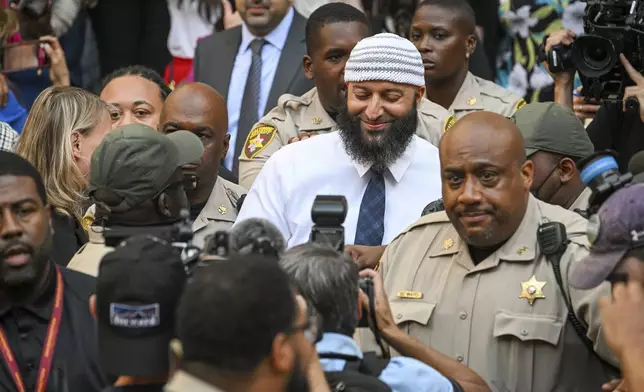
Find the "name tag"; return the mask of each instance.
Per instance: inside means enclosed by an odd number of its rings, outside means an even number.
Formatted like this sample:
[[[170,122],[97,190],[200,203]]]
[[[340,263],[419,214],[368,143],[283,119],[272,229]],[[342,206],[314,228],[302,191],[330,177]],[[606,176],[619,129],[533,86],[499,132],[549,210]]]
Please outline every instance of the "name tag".
[[[397,297],[401,298],[412,299],[421,299],[423,298],[423,294],[422,292],[408,291],[401,291],[397,292]]]

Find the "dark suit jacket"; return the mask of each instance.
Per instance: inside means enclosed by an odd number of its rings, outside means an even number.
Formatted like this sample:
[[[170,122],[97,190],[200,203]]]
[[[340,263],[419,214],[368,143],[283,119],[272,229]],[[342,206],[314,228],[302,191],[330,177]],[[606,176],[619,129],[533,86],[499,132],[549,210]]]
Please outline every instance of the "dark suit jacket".
[[[195,81],[206,83],[214,88],[227,99],[233,65],[241,40],[241,25],[231,29],[215,33],[210,36],[199,41],[195,54],[194,63],[194,71]],[[305,28],[307,19],[295,11],[293,19],[277,68],[265,109],[265,114],[277,106],[278,99],[282,94],[289,93],[297,96],[302,95],[314,87],[314,82],[305,78],[301,60],[306,53]]]

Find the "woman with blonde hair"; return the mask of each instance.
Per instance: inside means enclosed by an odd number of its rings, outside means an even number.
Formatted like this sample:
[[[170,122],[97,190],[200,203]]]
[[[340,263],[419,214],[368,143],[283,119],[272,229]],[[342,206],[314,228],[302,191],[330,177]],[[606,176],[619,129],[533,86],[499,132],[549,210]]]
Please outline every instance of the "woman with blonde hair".
[[[59,265],[67,265],[70,259],[87,240],[87,235],[80,224],[86,201],[85,190],[87,186],[92,153],[111,129],[111,122],[109,112],[106,106],[96,95],[74,87],[49,87],[38,96],[31,109],[16,148],[16,153],[34,165],[43,178],[48,200],[52,208],[52,219],[54,250],[53,258]]]

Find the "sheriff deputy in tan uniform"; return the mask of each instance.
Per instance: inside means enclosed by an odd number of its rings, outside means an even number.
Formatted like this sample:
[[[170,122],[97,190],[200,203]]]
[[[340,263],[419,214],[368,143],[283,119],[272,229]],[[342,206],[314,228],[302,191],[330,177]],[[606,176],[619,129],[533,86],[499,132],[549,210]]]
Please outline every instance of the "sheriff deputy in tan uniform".
[[[217,175],[222,159],[227,154],[229,137],[227,133],[228,125],[226,103],[223,97],[211,87],[202,83],[189,83],[179,87],[166,98],[160,118],[159,129],[163,134],[171,134],[178,130],[186,130],[196,135],[203,142],[204,152],[200,159],[184,167],[184,173],[189,180],[185,184],[193,222],[192,228],[194,233],[193,244],[202,248],[207,237],[217,231],[226,231],[231,228],[237,217],[240,198],[247,192],[244,188]]]
[[[600,296],[611,295],[607,284],[589,291],[575,290],[568,285],[568,270],[588,254],[588,244],[585,236],[586,220],[577,214],[539,201],[529,193],[534,165],[525,159],[523,140],[516,126],[508,119],[495,113],[481,112],[471,114],[458,121],[441,140],[440,151],[445,211],[427,215],[404,231],[387,248],[381,262],[382,273],[394,317],[401,329],[428,345],[472,368],[496,391],[524,392],[583,391],[599,390],[613,376],[582,342],[567,319],[568,312],[553,271],[553,266],[542,253],[537,242],[537,230],[541,222],[552,221],[562,222],[566,227],[570,241],[561,259],[561,272],[564,290],[570,297],[575,314],[587,330],[587,337],[593,342],[596,352],[606,358],[611,356],[601,338],[597,302]],[[370,344],[363,333],[363,349]]]
[[[346,105],[346,87],[344,81],[344,66],[354,46],[362,39],[370,36],[370,24],[363,12],[344,4],[335,4],[336,9],[342,7],[343,21],[338,21],[336,17],[326,18],[334,13],[322,11],[312,14],[307,27],[307,46],[308,54],[303,61],[305,74],[315,82],[316,87],[300,97],[287,94],[281,96],[276,107],[258,121],[249,134],[239,159],[239,184],[249,189],[265,163],[273,153],[291,142],[307,138],[313,135],[337,130],[337,125],[334,119],[340,108]],[[427,100],[423,100],[418,107],[418,118],[417,135],[437,146],[442,132],[449,114],[447,110]]]
[[[131,124],[116,129],[109,133],[98,146],[92,158],[89,180],[88,193],[95,206],[96,221],[92,222],[88,230],[89,241],[74,255],[67,267],[97,277],[100,262],[104,255],[112,250],[105,242],[104,234],[106,230],[118,231],[140,227],[153,226],[160,229],[167,227],[167,233],[171,233],[171,224],[179,219],[181,209],[189,207],[183,186],[184,180],[182,166],[199,159],[204,151],[201,141],[188,131],[180,131],[166,137],[154,129],[142,124]],[[153,234],[142,230],[141,234]],[[162,236],[164,240],[171,240]]]
[[[591,192],[590,188],[586,187],[580,176],[580,171],[575,163],[594,153],[594,147],[582,123],[576,115],[569,109],[553,102],[544,102],[525,105],[514,114],[513,120],[520,130],[524,139],[528,159],[532,161],[534,168],[534,176],[531,191],[535,197],[547,203],[560,206],[569,210],[585,213],[588,208]]]
[[[468,71],[469,59],[477,44],[476,27],[474,12],[466,0],[455,0],[451,2],[422,2],[414,14],[409,39],[421,53],[425,67],[426,90],[428,99],[448,109],[452,116],[448,121],[452,123],[471,112],[478,111],[491,111],[508,117],[526,103],[520,95],[484,79],[475,76]]]

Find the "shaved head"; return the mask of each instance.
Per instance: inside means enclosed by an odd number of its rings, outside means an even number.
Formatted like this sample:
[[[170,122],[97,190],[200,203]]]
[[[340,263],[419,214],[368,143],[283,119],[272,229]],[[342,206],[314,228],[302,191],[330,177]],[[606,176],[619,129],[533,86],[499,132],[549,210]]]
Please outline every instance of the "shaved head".
[[[489,248],[503,243],[514,233],[520,224],[526,211],[533,174],[533,166],[526,158],[523,139],[516,125],[510,120],[496,113],[484,112],[475,112],[462,117],[441,139],[439,150],[441,163],[443,199],[447,213],[454,226],[464,240],[474,247]]]
[[[179,130],[187,130],[198,136],[204,145],[204,152],[199,164],[189,165],[184,166],[184,175],[192,180],[188,182],[197,184],[194,189],[185,189],[191,205],[196,206],[203,204],[207,201],[217,179],[220,164],[227,151],[230,137],[227,133],[228,121],[226,102],[222,95],[208,85],[201,83],[189,83],[180,86],[167,97],[161,115],[159,129],[162,133],[167,134]]]

